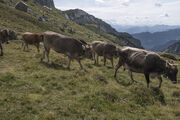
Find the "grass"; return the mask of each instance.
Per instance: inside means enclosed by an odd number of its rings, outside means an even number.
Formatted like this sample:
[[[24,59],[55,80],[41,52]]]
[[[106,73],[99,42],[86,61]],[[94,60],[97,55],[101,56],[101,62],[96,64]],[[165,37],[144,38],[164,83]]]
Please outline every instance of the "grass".
[[[156,88],[158,84],[158,79],[151,80],[151,88],[146,88],[145,79],[143,75],[134,73],[134,77],[140,84],[129,84],[130,80],[127,72],[124,72],[121,68],[119,71],[116,79],[113,78],[114,69],[107,67],[111,65],[109,60],[107,66],[103,66],[102,58],[99,66],[94,66],[92,60],[84,59],[82,63],[86,71],[80,69],[79,64],[75,61],[72,62],[71,69],[70,71],[66,69],[67,65],[67,57],[61,54],[51,51],[50,56],[50,63],[45,62],[40,62],[41,53],[38,54],[35,47],[30,46],[30,52],[23,52],[21,48],[21,41],[12,41],[9,45],[4,44],[4,56],[0,58],[0,69],[1,67],[0,76],[0,119],[21,119],[32,120],[39,119],[43,120],[62,119],[68,120],[81,119],[97,120],[101,119],[114,120],[124,119],[129,120],[134,119],[149,120],[153,119],[168,120],[180,120],[180,101],[179,94],[180,84],[174,85],[168,80],[164,78],[163,84],[161,89]],[[116,59],[115,63],[117,63]]]

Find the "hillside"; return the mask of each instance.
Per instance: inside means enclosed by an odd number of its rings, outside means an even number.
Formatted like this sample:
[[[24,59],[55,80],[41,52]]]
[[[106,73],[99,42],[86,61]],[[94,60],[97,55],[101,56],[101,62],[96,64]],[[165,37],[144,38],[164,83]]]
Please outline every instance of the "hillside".
[[[99,32],[102,36],[105,34],[101,34],[102,32],[105,33],[115,36],[117,42],[118,41],[125,41],[121,43],[127,43],[125,44],[120,44],[123,46],[130,46],[135,47],[142,48],[141,43],[138,39],[133,38],[130,34],[126,33],[118,32],[107,23],[100,19],[95,17],[92,15],[91,15],[84,11],[79,9],[73,9],[69,10],[63,11],[63,16],[67,19],[71,21],[72,21],[84,26],[89,29],[93,31],[95,30],[95,32],[99,34]],[[93,26],[96,26],[96,29],[92,29],[92,27]],[[91,27],[88,25],[92,25]]]
[[[166,31],[162,32],[158,32],[152,33],[147,32],[141,33],[133,34],[133,36],[141,41],[143,47],[147,49],[149,49],[153,48],[153,47],[158,45],[162,45],[169,41],[170,40],[179,40],[180,38],[180,29],[174,29]]]
[[[176,42],[168,47],[168,48],[164,50],[165,52],[174,54],[179,55],[180,55],[180,41],[178,41]]]
[[[2,3],[4,3],[3,5],[0,1],[0,18],[1,16],[0,23],[0,28],[3,29],[9,29],[14,30],[19,33],[26,32],[26,31],[33,32],[37,32],[41,33],[49,30],[52,31],[54,31],[63,34],[73,37],[83,39],[88,42],[96,40],[101,40],[109,42],[113,42],[88,29],[73,22],[67,20],[61,15],[62,13],[61,11],[55,8],[52,8],[52,10],[47,9],[47,8],[35,3],[34,0],[28,0],[27,3],[29,6],[29,12],[28,13],[17,10],[12,7],[13,6],[20,0],[13,0],[13,2],[9,2],[11,1],[9,0]],[[44,15],[47,19],[47,20],[43,22],[38,20],[40,16],[41,17]],[[113,37],[112,40],[114,40]]]
[[[152,51],[161,52],[165,51],[169,46],[179,41],[177,40],[171,40],[165,43],[166,44],[158,45],[156,46],[151,49]]]
[[[114,120],[115,119],[121,120],[122,119],[130,120],[134,119],[147,120],[157,119],[162,120],[180,120],[180,96],[179,92],[180,86],[179,84],[174,85],[167,79],[163,78],[162,88],[160,90],[156,88],[159,82],[157,79],[151,80],[151,88],[147,89],[144,75],[140,74],[134,74],[134,78],[139,82],[131,85],[129,76],[127,71],[120,69],[117,75],[117,79],[113,78],[114,69],[111,68],[110,60],[107,64],[108,67],[104,67],[103,64],[102,57],[100,60],[100,65],[96,66],[93,65],[93,61],[85,59],[81,61],[86,71],[80,69],[79,65],[76,61],[72,62],[71,69],[70,71],[66,69],[68,60],[64,55],[56,53],[52,50],[50,54],[50,63],[47,63],[47,60],[40,62],[40,59],[42,51],[42,45],[40,54],[38,54],[34,46],[30,46],[30,52],[23,52],[21,48],[21,41],[13,41],[8,44],[4,44],[4,56],[0,58],[0,69],[1,67],[0,76],[0,119],[11,120],[15,119],[32,120],[36,119],[41,120],[60,120],[62,119],[67,120],[86,119],[90,120],[95,119],[97,120],[102,119]],[[117,59],[114,63],[117,64]],[[178,73],[178,79],[180,76]]]

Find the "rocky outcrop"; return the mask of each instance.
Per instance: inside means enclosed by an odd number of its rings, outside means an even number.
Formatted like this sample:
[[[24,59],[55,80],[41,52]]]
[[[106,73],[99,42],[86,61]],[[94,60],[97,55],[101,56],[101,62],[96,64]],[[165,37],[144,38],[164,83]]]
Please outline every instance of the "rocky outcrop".
[[[28,5],[25,3],[21,1],[17,3],[16,2],[15,8],[18,10],[26,12],[28,11]]]
[[[54,8],[55,6],[54,5],[54,1],[52,0],[34,0],[34,1],[42,6],[46,6],[50,8]]]
[[[111,34],[117,37],[118,39],[125,40],[124,42],[125,43],[120,45],[123,45],[135,47],[142,48],[141,43],[138,39],[133,38],[130,34],[126,33],[118,32],[108,24],[102,20],[95,17],[89,14],[82,10],[78,9],[73,9],[71,10],[63,11],[63,16],[67,19],[77,23],[81,25],[90,24],[95,24],[100,30],[109,34]]]

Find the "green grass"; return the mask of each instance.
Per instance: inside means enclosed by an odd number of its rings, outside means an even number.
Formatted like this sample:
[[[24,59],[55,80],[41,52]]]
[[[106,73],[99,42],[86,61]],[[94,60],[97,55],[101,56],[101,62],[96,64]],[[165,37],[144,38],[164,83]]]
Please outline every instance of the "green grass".
[[[77,119],[87,119],[91,120],[93,119],[97,120],[101,119],[114,120],[124,119],[129,120],[135,119],[148,120],[156,119],[165,120],[180,120],[180,96],[179,94],[180,84],[173,85],[168,79],[163,78],[162,88],[160,90],[156,88],[158,84],[158,79],[151,80],[151,88],[146,88],[145,77],[141,74],[134,74],[134,77],[139,83],[131,85],[129,77],[127,72],[120,69],[117,75],[117,79],[113,78],[114,69],[110,68],[110,60],[107,64],[107,67],[103,66],[102,58],[99,66],[94,66],[93,61],[86,59],[82,60],[82,63],[86,71],[80,69],[79,64],[75,61],[72,62],[71,69],[70,71],[66,69],[67,65],[67,57],[61,54],[51,51],[50,56],[50,63],[40,61],[42,51],[38,54],[34,46],[30,46],[30,52],[23,52],[20,41],[12,41],[9,45],[4,44],[4,56],[0,58],[0,102],[0,119],[19,119],[34,120],[39,119],[43,120],[62,119],[72,120]],[[114,63],[118,63],[116,59]]]

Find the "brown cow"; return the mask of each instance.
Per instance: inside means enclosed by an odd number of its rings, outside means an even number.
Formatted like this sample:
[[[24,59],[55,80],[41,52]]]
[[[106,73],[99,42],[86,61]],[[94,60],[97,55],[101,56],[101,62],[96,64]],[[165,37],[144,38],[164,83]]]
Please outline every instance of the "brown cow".
[[[113,57],[117,57],[117,53],[116,46],[113,45],[109,43],[107,43],[100,41],[96,41],[92,42],[92,47],[94,60],[94,64],[98,64],[98,58],[99,56],[103,56],[104,58],[104,65],[106,65],[106,58],[111,60],[112,66],[113,68]]]
[[[41,42],[43,42],[43,35],[42,34],[34,33],[26,32],[22,34],[22,41],[23,39],[22,48],[24,46],[23,50],[25,51],[25,46],[28,50],[28,45],[30,44],[31,45],[35,45],[37,48],[38,53],[40,50],[39,51],[40,43]]]
[[[69,61],[68,64],[68,69],[70,69],[70,64],[72,60],[72,59],[76,59],[80,65],[81,69],[83,68],[83,67],[80,61],[82,57],[86,57],[90,59],[92,59],[92,53],[91,49],[89,45],[85,44],[85,41],[74,39],[76,38],[71,38],[57,33],[48,31],[44,33],[44,51],[42,56],[41,61],[45,58],[45,53],[49,63],[49,53],[51,48],[55,51],[59,53],[61,53],[68,56]]]
[[[6,30],[0,30],[0,46],[1,52],[0,56],[3,56],[3,50],[2,43],[8,43],[9,37],[9,30],[5,29]]]
[[[178,72],[177,65],[173,63],[170,63],[164,60],[157,54],[153,52],[135,48],[129,47],[125,47],[121,49],[119,49],[119,61],[117,65],[115,70],[114,77],[116,77],[117,70],[118,70],[123,64],[128,71],[129,69],[129,74],[131,78],[131,79],[134,83],[133,75],[132,77],[132,72],[143,73],[145,76],[147,84],[147,87],[149,87],[149,83],[150,81],[149,76],[157,77],[159,80],[159,89],[161,86],[162,80],[161,75],[164,75],[168,77],[173,83],[177,83],[177,74]]]

